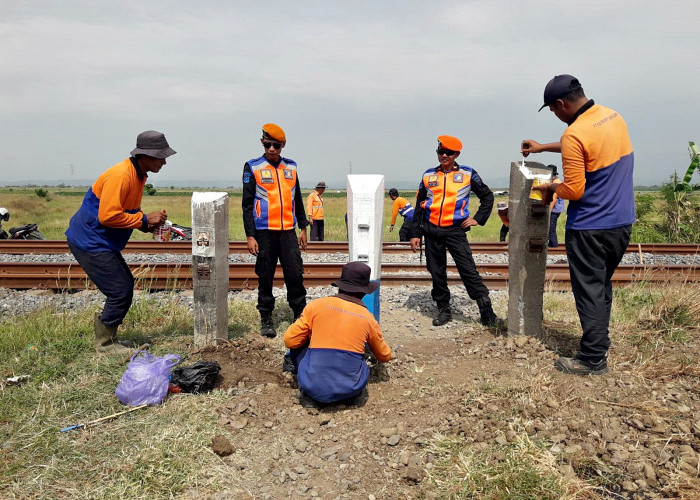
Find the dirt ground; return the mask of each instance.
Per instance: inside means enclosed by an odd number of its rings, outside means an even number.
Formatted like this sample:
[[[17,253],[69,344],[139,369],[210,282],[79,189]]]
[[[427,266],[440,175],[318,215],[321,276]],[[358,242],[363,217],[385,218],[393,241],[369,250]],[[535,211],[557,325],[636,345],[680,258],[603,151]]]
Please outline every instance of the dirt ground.
[[[646,373],[644,364],[636,362],[634,352],[616,344],[607,376],[579,377],[561,374],[552,367],[558,353],[572,354],[578,343],[577,324],[545,325],[546,339],[504,337],[477,324],[477,314],[458,315],[446,327],[431,327],[434,311],[412,310],[410,296],[404,305],[381,303],[382,329],[396,359],[372,371],[369,402],[362,408],[330,407],[319,410],[300,407],[292,378],[281,373],[283,346],[280,333],[276,339],[265,339],[253,332],[246,337],[200,353],[201,359],[216,360],[223,366],[218,386],[231,392],[230,402],[216,409],[220,434],[214,446],[231,470],[231,488],[210,498],[345,498],[394,499],[441,498],[449,495],[430,478],[437,461],[428,444],[438,436],[461,437],[472,451],[507,445],[524,437],[544,442],[562,478],[595,486],[582,496],[609,498],[700,498],[698,454],[700,447],[700,390],[695,372],[688,375],[682,359],[698,346],[678,345],[657,354],[665,359],[666,373]],[[195,487],[185,492],[184,498],[208,497]],[[466,493],[451,492],[458,498],[472,498]]]

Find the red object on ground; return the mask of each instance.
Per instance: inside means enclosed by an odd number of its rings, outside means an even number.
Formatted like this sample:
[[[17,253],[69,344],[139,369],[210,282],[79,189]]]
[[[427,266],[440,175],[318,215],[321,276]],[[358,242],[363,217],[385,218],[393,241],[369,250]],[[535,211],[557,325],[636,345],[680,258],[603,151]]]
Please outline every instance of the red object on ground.
[[[168,392],[171,393],[181,393],[181,389],[179,385],[178,384],[170,383],[168,388]]]

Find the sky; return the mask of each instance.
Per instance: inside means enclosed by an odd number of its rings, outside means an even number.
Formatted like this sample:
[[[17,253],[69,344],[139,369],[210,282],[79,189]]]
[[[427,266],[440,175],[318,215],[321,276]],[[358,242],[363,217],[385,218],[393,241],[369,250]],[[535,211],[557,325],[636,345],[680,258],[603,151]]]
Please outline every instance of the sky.
[[[102,171],[128,157],[141,130],[161,130],[177,152],[151,180],[155,186],[241,186],[243,163],[263,153],[259,140],[263,123],[274,122],[286,130],[287,144],[282,155],[296,160],[302,187],[312,187],[323,179],[332,190],[346,188],[346,174],[384,174],[386,187],[416,187],[423,171],[436,165],[437,135],[458,136],[464,146],[458,162],[473,167],[491,188],[507,188],[511,162],[521,160],[520,141],[529,138],[544,142],[557,142],[565,127],[547,108],[538,113],[547,80],[564,72],[578,77],[588,97],[619,112],[627,122],[635,153],[635,185],[666,183],[675,170],[682,176],[689,164],[688,141],[700,141],[700,2],[635,0],[566,2],[545,0],[515,1],[372,0],[328,1],[166,0],[132,1],[33,0],[26,2],[0,0],[0,146],[4,159],[0,183],[91,183]],[[543,153],[527,159],[560,165],[559,154]]]

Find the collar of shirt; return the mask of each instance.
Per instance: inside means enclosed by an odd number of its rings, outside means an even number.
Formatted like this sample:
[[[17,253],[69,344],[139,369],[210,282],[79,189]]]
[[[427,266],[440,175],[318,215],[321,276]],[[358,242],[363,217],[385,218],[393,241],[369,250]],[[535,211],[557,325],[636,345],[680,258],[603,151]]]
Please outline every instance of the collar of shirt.
[[[130,157],[131,162],[135,169],[138,177],[139,179],[148,178],[147,174],[143,173],[138,163],[138,161],[136,157]]]
[[[366,306],[362,300],[352,296],[346,294],[341,292],[340,292],[335,296],[344,300],[366,307]]]
[[[263,158],[272,166],[276,168],[280,167],[279,166],[282,162],[282,158],[280,157],[279,161],[275,162],[272,161],[263,155]]]
[[[586,103],[573,115],[572,120],[567,124],[570,125],[582,114],[589,109],[595,104],[592,98]]]
[[[445,174],[455,171],[459,170],[460,169],[460,165],[456,163],[455,163],[450,171],[446,172],[443,170],[441,166],[438,166],[437,168],[437,172],[441,172]]]

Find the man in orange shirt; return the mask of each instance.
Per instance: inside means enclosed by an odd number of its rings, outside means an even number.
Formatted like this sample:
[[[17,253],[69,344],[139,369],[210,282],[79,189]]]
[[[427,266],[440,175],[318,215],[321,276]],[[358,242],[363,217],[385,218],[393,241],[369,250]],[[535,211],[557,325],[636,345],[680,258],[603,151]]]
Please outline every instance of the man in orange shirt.
[[[95,314],[96,351],[103,353],[127,354],[133,352],[117,340],[117,330],[129,310],[133,298],[134,278],[121,253],[134,229],[146,232],[152,232],[166,221],[165,210],[144,214],[140,208],[143,190],[148,178],[148,173],[158,173],[166,163],[166,158],[176,153],[169,146],[164,134],[156,131],[147,131],[138,135],[135,149],[131,151],[131,156],[102,173],[88,190],[80,208],[71,219],[66,235],[71,252],[89,277],[106,297],[103,312]]]
[[[414,215],[415,209],[406,199],[400,196],[398,190],[392,187],[389,191],[389,195],[393,202],[392,209],[392,216],[389,231],[392,232],[395,225],[397,217],[400,213],[404,220],[399,231],[399,241],[409,241],[409,227]]]
[[[498,215],[502,222],[502,226],[500,230],[499,242],[505,242],[509,231],[508,203],[504,202],[497,202],[497,211]]]
[[[326,188],[326,183],[322,181],[316,185],[315,191],[310,192],[307,198],[307,205],[306,207],[308,218],[311,228],[310,241],[324,241],[324,211],[323,204],[324,204],[322,196]]]
[[[303,406],[316,407],[329,403],[344,402],[350,405],[361,406],[366,402],[368,395],[366,387],[369,379],[369,369],[364,357],[366,344],[381,363],[391,360],[391,350],[384,340],[378,323],[362,301],[363,295],[375,292],[379,282],[370,282],[370,267],[361,262],[352,262],[343,266],[340,279],[332,285],[339,288],[338,295],[316,299],[308,304],[297,321],[290,326],[284,336],[285,346],[290,349],[289,357],[297,376],[300,402]]]
[[[521,150],[523,155],[545,151],[561,153],[564,182],[553,182],[535,188],[543,192],[543,204],[550,204],[555,193],[560,199],[568,199],[565,241],[573,293],[582,328],[582,334],[579,351],[572,357],[562,356],[555,361],[555,368],[567,374],[586,375],[600,375],[608,372],[607,357],[610,344],[609,324],[613,295],[611,279],[629,244],[632,226],[635,220],[635,205],[633,179],[634,154],[626,123],[620,114],[587,98],[578,79],[571,75],[564,74],[553,77],[545,87],[542,109],[546,107],[567,125],[559,143],[541,144],[533,140],[522,141]]]

